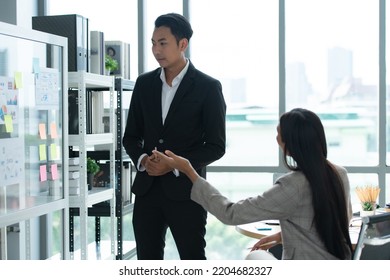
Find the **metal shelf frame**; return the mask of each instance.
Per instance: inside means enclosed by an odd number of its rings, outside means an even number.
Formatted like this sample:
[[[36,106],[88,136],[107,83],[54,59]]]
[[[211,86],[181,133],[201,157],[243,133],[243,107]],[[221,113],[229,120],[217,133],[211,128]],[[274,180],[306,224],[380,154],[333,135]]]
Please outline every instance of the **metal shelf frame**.
[[[68,72],[68,84],[69,88],[78,88],[78,100],[79,111],[78,121],[79,134],[69,136],[69,146],[78,146],[78,155],[80,162],[79,168],[80,174],[80,194],[77,196],[69,196],[70,214],[70,219],[69,223],[70,229],[70,250],[71,258],[74,259],[74,217],[77,213],[80,217],[80,252],[82,260],[88,259],[88,226],[89,208],[98,203],[109,201],[109,215],[111,219],[110,225],[111,247],[110,251],[111,253],[109,258],[114,259],[116,254],[115,251],[115,197],[115,157],[114,120],[115,115],[114,104],[114,96],[115,80],[113,76],[107,76],[90,73],[84,71]],[[88,90],[109,92],[109,109],[110,129],[109,133],[99,134],[87,134],[87,92]],[[87,150],[101,144],[107,145],[109,157],[108,159],[110,166],[110,188],[93,189],[89,191],[87,185]]]
[[[119,260],[133,258],[136,254],[135,247],[131,247],[128,252],[124,252],[123,239],[123,220],[124,216],[132,213],[133,209],[132,199],[130,189],[130,201],[123,201],[123,190],[128,187],[131,189],[133,165],[132,164],[122,145],[122,136],[124,131],[123,122],[125,116],[123,116],[123,110],[128,108],[123,108],[123,93],[133,91],[135,82],[120,77],[116,77],[115,80],[116,102],[116,123],[113,127],[117,128],[114,132],[116,150],[115,152],[116,156],[115,165],[116,182],[115,186],[116,206],[117,237],[117,252],[116,259]],[[89,214],[91,216],[95,216],[95,222],[96,240],[98,243],[100,237],[99,228],[100,223],[99,218],[108,215],[109,212],[106,205],[96,205],[90,209]],[[125,185],[122,170],[124,166],[130,169],[130,186]],[[102,160],[106,160],[108,155],[104,152],[100,151],[93,152],[95,158]]]

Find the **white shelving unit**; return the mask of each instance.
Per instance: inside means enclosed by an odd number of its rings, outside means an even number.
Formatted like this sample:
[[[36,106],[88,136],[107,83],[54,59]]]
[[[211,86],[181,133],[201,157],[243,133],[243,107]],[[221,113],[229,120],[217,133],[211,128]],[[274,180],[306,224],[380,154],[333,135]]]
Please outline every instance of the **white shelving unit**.
[[[115,139],[114,131],[115,121],[114,95],[115,83],[115,76],[107,76],[90,73],[84,71],[68,72],[68,84],[69,88],[78,89],[78,104],[79,108],[78,113],[78,134],[73,135],[69,135],[69,146],[78,149],[80,163],[79,167],[80,175],[80,195],[69,196],[69,207],[78,209],[80,218],[80,260],[88,259],[88,251],[90,251],[88,241],[88,208],[95,204],[102,202],[109,201],[110,209],[110,235],[111,239],[110,246],[110,256],[101,258],[108,259],[115,259],[116,230],[115,221]],[[92,93],[99,91],[110,95],[110,110],[109,108],[110,129],[109,133],[87,134],[87,126],[88,104],[87,95],[90,90]],[[87,181],[87,168],[86,164],[88,151],[93,151],[97,145],[104,145],[109,150],[110,176],[110,182],[109,187],[101,187],[88,190]],[[70,229],[71,243],[73,240],[73,228],[71,224]],[[70,255],[71,259],[75,259],[74,252],[71,248]],[[101,244],[95,244],[98,249]],[[71,213],[71,223],[73,218]]]
[[[115,84],[116,98],[114,98],[114,102],[116,113],[116,117],[114,129],[114,136],[116,140],[115,149],[116,149],[115,162],[116,186],[115,184],[116,202],[116,225],[117,229],[116,236],[117,245],[116,258],[118,260],[135,258],[136,252],[136,248],[134,239],[130,231],[132,231],[131,222],[131,216],[133,209],[133,198],[131,194],[131,187],[134,169],[130,159],[123,148],[122,141],[124,131],[127,119],[127,114],[131,99],[131,94],[134,88],[135,82],[124,79],[120,77],[115,77]],[[89,209],[89,217],[95,217],[95,239],[98,243],[102,232],[107,232],[104,230],[101,231],[100,220],[103,217],[108,217],[110,213],[109,205],[105,204],[97,204]],[[106,151],[102,151],[100,146],[98,151],[90,152],[94,159],[104,162],[108,160],[109,155]],[[105,101],[105,109],[109,108]],[[103,244],[101,247],[102,251],[105,249]]]

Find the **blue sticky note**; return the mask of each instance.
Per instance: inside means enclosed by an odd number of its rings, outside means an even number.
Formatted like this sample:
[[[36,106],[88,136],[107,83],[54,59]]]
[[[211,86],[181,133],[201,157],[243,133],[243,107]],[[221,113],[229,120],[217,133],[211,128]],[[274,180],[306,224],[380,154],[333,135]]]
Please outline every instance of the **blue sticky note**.
[[[39,60],[39,58],[35,57],[33,59],[33,73],[40,73]]]

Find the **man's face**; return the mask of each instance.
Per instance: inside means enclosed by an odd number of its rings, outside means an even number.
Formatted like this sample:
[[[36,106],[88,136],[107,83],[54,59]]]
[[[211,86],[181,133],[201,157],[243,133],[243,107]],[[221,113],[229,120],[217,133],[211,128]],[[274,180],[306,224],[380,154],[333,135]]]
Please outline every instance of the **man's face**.
[[[168,68],[173,67],[182,61],[184,51],[186,46],[185,39],[180,40],[178,45],[176,39],[171,32],[170,28],[164,26],[160,26],[162,27],[155,28],[152,38],[152,51],[155,58],[162,68]]]

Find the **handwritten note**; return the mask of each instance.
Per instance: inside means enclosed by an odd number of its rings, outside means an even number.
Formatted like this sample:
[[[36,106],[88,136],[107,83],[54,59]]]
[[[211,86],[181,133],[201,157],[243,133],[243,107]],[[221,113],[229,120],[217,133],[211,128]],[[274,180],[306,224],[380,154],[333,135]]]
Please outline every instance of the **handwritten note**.
[[[43,69],[43,67],[40,72],[35,75],[35,97],[36,105],[59,105],[59,75],[58,70],[54,69],[47,68]]]

